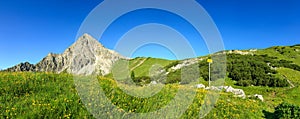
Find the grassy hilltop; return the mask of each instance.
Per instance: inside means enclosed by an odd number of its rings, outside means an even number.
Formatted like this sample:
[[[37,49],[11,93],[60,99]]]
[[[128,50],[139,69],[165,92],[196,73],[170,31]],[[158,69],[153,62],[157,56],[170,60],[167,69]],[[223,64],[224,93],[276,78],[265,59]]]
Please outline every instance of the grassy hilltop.
[[[211,111],[205,118],[273,118],[277,117],[290,118],[300,118],[297,111],[300,105],[299,87],[300,81],[300,45],[293,46],[278,46],[260,50],[252,50],[234,51],[230,53],[227,50],[227,72],[225,81],[225,85],[244,90],[246,95],[263,94],[264,101],[254,98],[246,97],[245,99],[237,97],[230,93],[221,92],[218,100]],[[77,93],[73,75],[63,73],[59,74],[42,72],[0,72],[0,118],[93,118],[92,114],[87,109]],[[117,110],[111,110],[104,114],[99,114],[98,117],[108,117],[117,116],[110,112],[116,111],[120,113],[119,117],[129,115],[133,112],[138,113],[142,113],[153,112],[164,107],[171,101],[179,90],[187,91],[195,91],[196,95],[192,102],[179,118],[197,118],[201,109],[201,105],[210,104],[213,102],[204,102],[205,95],[213,92],[207,90],[194,88],[192,84],[179,84],[180,80],[180,70],[174,70],[171,68],[184,61],[167,60],[152,58],[141,58],[130,59],[129,66],[131,75],[137,86],[126,86],[126,84],[120,84],[128,90],[142,90],[147,88],[151,80],[149,73],[154,64],[158,64],[168,72],[166,81],[160,82],[166,85],[156,94],[151,97],[145,98],[140,98],[128,95],[122,91],[113,79],[112,73],[104,77],[98,76],[96,80],[102,88],[109,100],[118,107]],[[199,68],[200,75],[198,83],[207,84],[207,64],[205,60],[200,60],[196,62]],[[93,107],[98,109],[102,109],[104,105],[91,104],[87,103],[87,107]],[[150,85],[153,90],[162,84]],[[200,59],[205,59],[207,56],[197,58]],[[96,94],[100,92],[89,92],[92,94]],[[80,86],[86,86],[83,82]],[[183,98],[178,101],[185,101]],[[281,103],[282,107],[278,107]],[[165,117],[169,117],[166,113]],[[176,111],[171,113],[177,113]]]

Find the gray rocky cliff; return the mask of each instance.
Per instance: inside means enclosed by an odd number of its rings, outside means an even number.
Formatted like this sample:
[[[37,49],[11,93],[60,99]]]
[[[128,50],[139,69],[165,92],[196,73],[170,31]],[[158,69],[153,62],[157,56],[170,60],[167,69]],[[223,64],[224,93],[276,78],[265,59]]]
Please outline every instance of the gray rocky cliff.
[[[38,63],[34,65],[29,63],[22,63],[13,67],[7,69],[6,71],[23,71],[46,72],[53,72],[57,73],[66,72],[74,74],[82,75],[86,75],[95,74],[105,75],[109,73],[113,63],[120,59],[127,59],[116,52],[108,49],[104,47],[104,46],[91,36],[87,34],[82,35],[77,41],[68,48],[61,54],[56,54],[50,53]]]
[[[13,67],[6,69],[5,71],[15,72],[20,71],[34,71],[35,69],[35,65],[33,64],[28,63],[30,62],[24,62],[26,63],[21,63]]]

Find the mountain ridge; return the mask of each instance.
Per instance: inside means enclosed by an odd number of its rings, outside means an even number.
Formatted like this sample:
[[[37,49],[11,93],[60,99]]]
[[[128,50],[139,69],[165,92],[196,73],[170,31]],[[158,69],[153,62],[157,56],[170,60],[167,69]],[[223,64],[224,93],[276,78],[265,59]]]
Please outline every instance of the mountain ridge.
[[[53,72],[57,73],[66,72],[74,74],[81,74],[85,75],[94,74],[99,74],[104,75],[108,73],[111,67],[114,62],[120,59],[129,59],[112,50],[106,48],[99,42],[89,34],[85,33],[74,43],[63,52],[64,53],[58,54],[50,53],[39,62],[36,64],[31,64],[27,62],[18,64],[3,71],[19,72],[20,71],[43,72]]]
[[[9,71],[16,72],[21,71],[44,72],[54,72],[58,73],[65,72],[75,74],[82,74],[86,75],[91,74],[98,74],[105,75],[109,74],[112,66],[114,62],[120,59],[129,59],[112,50],[105,48],[101,43],[91,36],[89,34],[85,33],[74,43],[63,52],[64,53],[58,54],[50,53],[39,62],[36,64],[31,64],[27,62],[18,64],[3,71]],[[226,50],[217,52],[214,54],[221,53],[231,54],[252,55],[266,55],[279,57],[279,59],[287,59],[292,61],[298,65],[300,65],[298,52],[300,52],[300,45],[294,45],[292,46],[273,46],[268,48],[262,49],[235,50]],[[207,57],[208,56],[203,56],[192,58],[188,59],[201,59]],[[286,55],[284,54],[288,54],[295,51],[296,55],[292,56]],[[189,60],[185,59],[181,61]],[[161,60],[166,60],[165,58]]]

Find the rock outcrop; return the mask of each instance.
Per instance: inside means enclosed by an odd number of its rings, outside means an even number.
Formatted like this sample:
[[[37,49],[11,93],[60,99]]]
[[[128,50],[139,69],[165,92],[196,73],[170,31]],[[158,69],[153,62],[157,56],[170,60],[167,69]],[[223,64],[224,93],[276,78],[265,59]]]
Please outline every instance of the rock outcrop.
[[[183,67],[195,64],[196,63],[200,60],[200,61],[204,59],[200,58],[202,59],[194,58],[190,58],[192,59],[188,59],[184,60],[180,63],[170,68],[173,70],[177,70],[182,68]]]
[[[49,54],[39,62],[35,65],[27,63],[22,63],[6,70],[7,71],[23,71],[46,72],[53,72],[57,73],[66,72],[74,74],[83,75],[98,74],[105,75],[109,73],[113,63],[120,59],[127,59],[116,52],[108,49],[104,47],[104,46],[91,36],[87,34],[82,35],[75,43],[68,48],[61,54],[55,54],[51,53]]]
[[[233,87],[229,86],[225,86],[223,87],[225,90],[225,92],[230,92],[234,94],[235,96],[243,98],[246,98],[245,92],[241,89],[234,89]]]
[[[198,88],[202,88],[205,89],[205,85],[202,84],[198,84],[194,87]]]
[[[13,67],[7,69],[5,70],[11,72],[24,71],[34,71],[35,69],[35,65],[33,64],[28,63],[30,62],[24,62],[26,63],[21,63]]]
[[[230,92],[234,94],[234,96],[239,97],[244,99],[245,98],[246,98],[245,92],[241,89],[236,89],[230,86],[216,86],[204,87],[206,86],[202,84],[198,84],[194,86],[197,88],[202,88],[206,90],[210,90],[221,91],[224,89],[225,92]]]

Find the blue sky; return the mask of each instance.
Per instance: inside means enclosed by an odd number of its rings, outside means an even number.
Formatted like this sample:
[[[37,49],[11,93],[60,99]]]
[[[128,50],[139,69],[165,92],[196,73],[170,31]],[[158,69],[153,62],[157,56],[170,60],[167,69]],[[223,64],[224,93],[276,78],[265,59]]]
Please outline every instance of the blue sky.
[[[37,63],[50,52],[61,53],[75,41],[78,29],[85,18],[91,10],[99,4],[102,0],[45,0],[41,1],[35,0],[12,0],[6,1],[2,0],[0,3],[0,58],[0,70],[28,60],[31,63]],[[226,49],[237,49],[264,48],[277,45],[292,45],[300,43],[300,0],[197,0],[203,6],[213,19],[219,30],[222,36],[224,44]],[[169,58],[173,58],[172,54],[162,46],[148,45],[137,51],[133,56],[149,56]],[[114,48],[116,36],[112,35],[113,28],[110,33],[106,34],[103,39],[98,39],[102,44],[110,49]],[[194,41],[192,38],[188,40],[192,43],[196,42],[203,45],[195,46],[197,56],[207,54],[203,41]],[[197,35],[190,32],[191,28],[183,28],[182,32],[186,31],[189,36]],[[149,20],[138,16],[135,20],[142,22]],[[173,22],[169,20],[163,21],[159,23],[168,23],[172,26]],[[161,50],[160,54],[149,51],[154,49]],[[123,28],[123,26],[116,24],[115,28]],[[171,15],[168,19],[179,19]],[[145,15],[147,11],[144,14],[136,12],[135,14]],[[157,13],[156,15],[160,15],[163,13]]]

